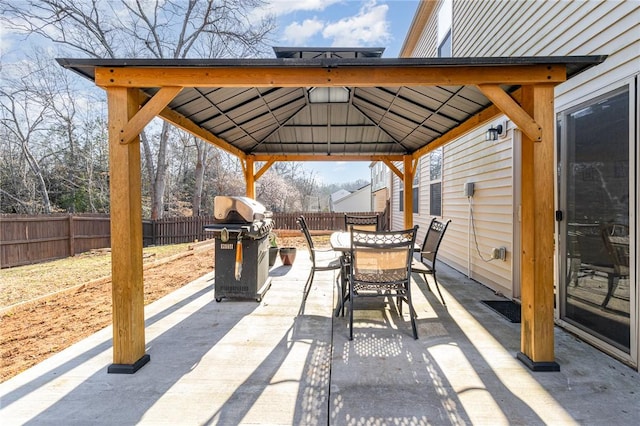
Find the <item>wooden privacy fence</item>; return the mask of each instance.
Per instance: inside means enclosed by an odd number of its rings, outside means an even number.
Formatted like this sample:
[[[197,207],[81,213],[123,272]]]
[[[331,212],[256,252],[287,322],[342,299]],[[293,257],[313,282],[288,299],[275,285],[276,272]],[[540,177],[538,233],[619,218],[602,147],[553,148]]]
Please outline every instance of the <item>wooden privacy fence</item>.
[[[108,215],[83,215],[53,214],[32,216],[22,215],[6,215],[0,216],[0,268],[16,266],[72,256],[96,248],[110,247],[110,219]]]
[[[204,226],[214,222],[214,218],[210,216],[201,216],[197,217],[185,217],[165,218],[154,221],[143,221],[143,230],[145,245],[164,245],[200,241],[211,238],[211,234],[204,231]],[[344,213],[325,213],[297,212],[295,213],[273,213],[274,229],[293,230],[299,230],[296,220],[300,215],[304,215],[311,230],[339,230],[344,229]],[[388,220],[385,213],[379,212],[381,218],[380,223],[388,230]],[[360,213],[348,213],[356,215]]]
[[[106,215],[84,214],[77,215],[61,214],[31,216],[21,215],[0,215],[0,268],[5,268],[67,257],[94,249],[110,247],[110,217]],[[204,226],[213,223],[213,216],[200,216],[198,217],[185,217],[165,218],[155,221],[143,220],[143,242],[144,246],[185,243],[210,239],[211,235],[204,231]],[[274,229],[299,230],[296,220],[302,213],[305,217],[311,230],[340,230],[344,228],[344,213],[326,213],[299,212],[295,213],[273,213]],[[382,212],[380,222],[384,229],[388,229],[389,220],[387,212]]]

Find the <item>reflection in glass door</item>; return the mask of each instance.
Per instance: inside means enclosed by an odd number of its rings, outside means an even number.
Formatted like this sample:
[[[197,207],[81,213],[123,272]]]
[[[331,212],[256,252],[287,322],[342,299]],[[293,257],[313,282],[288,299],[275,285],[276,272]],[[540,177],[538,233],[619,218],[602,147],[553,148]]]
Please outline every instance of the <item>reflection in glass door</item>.
[[[564,275],[561,318],[626,353],[630,352],[630,306],[629,239],[630,211],[629,196],[630,144],[629,131],[629,90],[624,88],[559,114],[559,152],[560,204],[563,214],[559,235],[564,244]]]

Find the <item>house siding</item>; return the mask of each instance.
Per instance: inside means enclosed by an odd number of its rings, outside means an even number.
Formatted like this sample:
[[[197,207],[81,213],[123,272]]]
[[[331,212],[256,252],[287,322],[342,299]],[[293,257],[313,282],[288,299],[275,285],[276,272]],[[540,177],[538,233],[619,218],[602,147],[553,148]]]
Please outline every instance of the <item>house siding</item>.
[[[635,139],[630,142],[637,147],[631,153],[634,180],[631,184],[631,239],[636,242],[640,224],[639,203],[637,199],[640,156],[637,151],[640,115],[637,99],[640,80],[640,1],[518,1],[514,0],[494,1],[453,0],[452,53],[457,57],[608,55],[604,63],[588,70],[555,87],[555,113],[560,112],[623,86],[630,85],[636,119],[632,117],[630,133]],[[513,241],[519,241],[517,194],[518,183],[513,169],[519,160],[513,150],[513,141],[519,144],[520,134],[509,121],[507,137],[491,144],[484,141],[483,134],[488,124],[444,146],[443,160],[443,218],[452,220],[439,255],[441,260],[489,287],[508,296],[518,297],[519,263],[511,254],[519,249]],[[436,5],[411,56],[436,56],[434,37],[437,32],[437,14],[440,5]],[[476,194],[473,198],[476,238],[470,225],[468,203],[463,194],[463,184],[469,181],[475,181]],[[507,246],[507,261],[483,262],[475,247],[475,237],[482,256],[488,257],[491,247]],[[637,289],[639,258],[638,248],[632,245],[630,254],[631,268],[631,281]],[[636,326],[636,340],[640,340],[640,328],[637,311],[630,315]],[[420,213],[413,219],[421,225],[429,219]],[[494,124],[503,124],[506,117],[496,117]]]
[[[443,187],[443,218],[452,220],[447,231],[447,243],[442,245],[439,256],[441,260],[479,281],[508,296],[512,296],[511,279],[513,217],[512,179],[513,169],[511,130],[506,138],[493,142],[484,141],[484,129],[479,129],[465,137],[445,146],[444,154]],[[490,254],[493,247],[507,247],[507,261],[491,260]],[[475,195],[469,199],[463,195],[465,182],[475,182]],[[473,210],[473,224],[470,219]]]
[[[390,225],[392,229],[404,229],[404,221],[403,214],[400,210],[400,206],[402,201],[399,198],[400,191],[402,190],[402,181],[398,177],[394,175],[392,183],[391,203],[390,204],[393,212]],[[403,171],[403,163],[399,162],[395,162],[394,164],[398,170]]]
[[[333,212],[369,212],[373,211],[372,206],[372,202],[371,185],[367,185],[366,187],[359,189],[348,195],[333,202]]]
[[[431,57],[437,56],[437,46],[438,42],[437,27],[437,13],[432,13],[428,19],[426,24],[421,33],[415,46],[414,52],[420,52],[420,56]],[[419,6],[417,13],[420,13],[420,8]],[[435,11],[437,12],[438,8],[436,6]],[[409,56],[419,56],[414,54]]]
[[[560,111],[587,94],[591,95],[594,87],[607,87],[638,72],[640,55],[640,18],[640,2],[598,1],[571,2],[563,1],[488,1],[454,0],[452,32],[454,56],[462,57],[483,56],[539,56],[607,54],[606,67],[600,66],[587,71],[556,87],[556,110]],[[486,284],[508,294],[513,271],[504,264],[511,264],[511,254],[513,225],[513,154],[510,148],[496,150],[495,145],[490,150],[478,148],[484,145],[482,128],[479,137],[469,134],[445,147],[444,156],[443,197],[443,217],[453,219],[445,238],[451,240],[441,250],[441,259]],[[477,237],[481,255],[487,257],[492,247],[506,246],[508,251],[507,262],[483,262],[475,247],[475,242],[468,246],[469,231],[468,204],[462,195],[462,185],[471,178],[477,183],[475,203]],[[437,49],[437,6],[433,12],[412,56],[435,56]],[[421,190],[420,214],[414,216],[414,224],[429,224],[423,213],[429,208],[428,191]],[[422,167],[421,188],[428,183],[428,169]],[[510,146],[513,129],[507,139],[502,139],[498,146]],[[396,190],[400,190],[401,182],[396,178],[393,183]],[[490,225],[497,221],[501,225],[496,229]],[[395,199],[394,212],[399,210]],[[401,215],[393,222],[403,220]]]

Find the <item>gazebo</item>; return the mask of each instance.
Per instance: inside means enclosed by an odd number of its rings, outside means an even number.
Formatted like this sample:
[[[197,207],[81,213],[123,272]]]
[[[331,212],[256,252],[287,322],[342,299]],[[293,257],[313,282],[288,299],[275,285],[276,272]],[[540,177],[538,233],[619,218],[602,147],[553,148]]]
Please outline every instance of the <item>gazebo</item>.
[[[522,132],[521,278],[522,323],[519,359],[533,370],[559,370],[554,353],[554,86],[605,60],[604,56],[464,58],[382,58],[382,48],[275,48],[275,59],[58,59],[59,64],[94,82],[107,91],[110,171],[113,320],[113,361],[109,373],[134,373],[151,358],[145,352],[143,285],[140,132],[156,116],[238,157],[243,165],[247,196],[255,198],[255,183],[275,161],[383,161],[410,189],[420,157],[504,113]],[[404,191],[404,226],[412,227],[412,191]]]

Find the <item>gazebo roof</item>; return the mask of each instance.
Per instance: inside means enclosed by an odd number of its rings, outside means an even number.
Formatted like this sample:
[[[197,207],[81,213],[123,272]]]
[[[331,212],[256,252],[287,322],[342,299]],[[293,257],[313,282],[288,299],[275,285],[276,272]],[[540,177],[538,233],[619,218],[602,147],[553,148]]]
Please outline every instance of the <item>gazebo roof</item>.
[[[168,103],[168,111],[159,115],[183,128],[202,129],[201,137],[213,134],[216,144],[239,155],[291,156],[309,158],[344,155],[365,160],[381,156],[414,154],[488,108],[492,103],[479,88],[478,84],[495,84],[511,95],[529,81],[558,83],[602,62],[605,56],[462,58],[380,58],[383,48],[289,48],[275,47],[276,59],[59,59],[61,65],[104,87],[108,84],[138,87],[150,98],[163,86],[180,86],[183,90]],[[122,78],[106,80],[95,72],[99,69],[111,70],[110,74]],[[337,102],[323,102],[330,87],[333,95],[345,96]],[[215,72],[209,80],[202,78],[204,70]],[[323,99],[314,103],[316,94]],[[196,78],[189,80],[189,72]],[[132,76],[141,77],[134,82]]]
[[[140,132],[156,115],[240,158],[249,198],[255,198],[255,182],[275,161],[349,160],[381,160],[411,189],[419,157],[504,113],[522,131],[520,178],[521,194],[521,227],[528,232],[521,242],[522,350],[517,357],[533,370],[556,371],[553,336],[554,164],[554,86],[603,61],[606,56],[474,58],[422,58],[382,59],[380,49],[280,49],[275,59],[107,59],[58,59],[62,66],[74,70],[108,91],[112,263],[114,311],[114,363],[111,371],[133,373],[150,359],[145,352],[142,253]],[[404,228],[413,227],[413,191],[403,191]],[[256,171],[256,162],[266,162]]]

